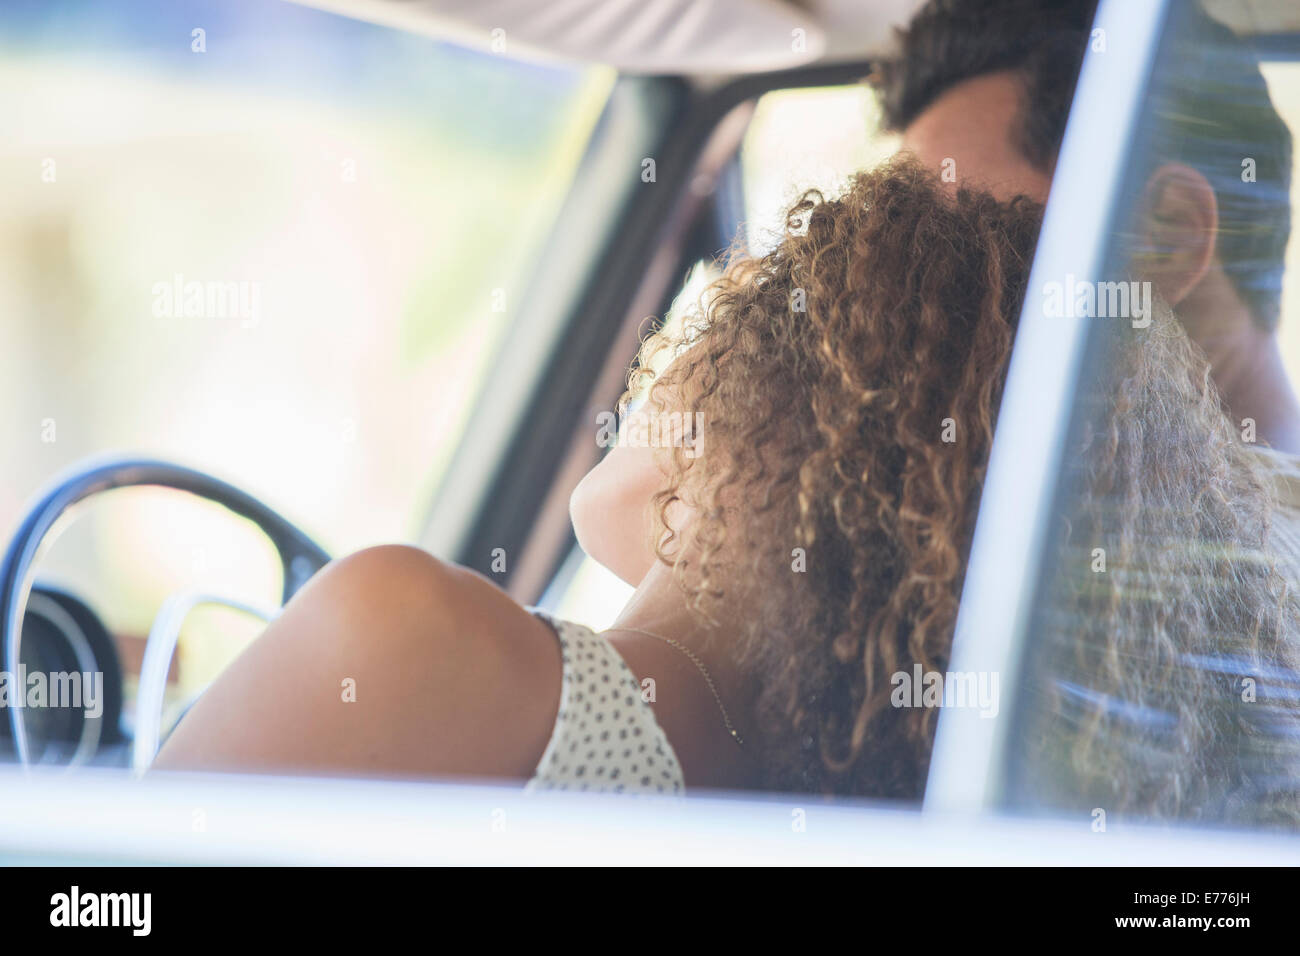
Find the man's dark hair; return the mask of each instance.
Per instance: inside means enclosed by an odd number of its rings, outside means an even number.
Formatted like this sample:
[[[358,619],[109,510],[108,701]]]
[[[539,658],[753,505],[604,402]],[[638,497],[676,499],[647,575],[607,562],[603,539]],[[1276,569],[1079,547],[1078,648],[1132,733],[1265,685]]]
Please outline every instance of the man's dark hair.
[[[1260,326],[1271,331],[1278,321],[1285,249],[1290,231],[1291,134],[1274,108],[1254,51],[1236,34],[1204,13],[1198,3],[1176,3],[1166,33],[1174,39],[1165,45],[1144,110],[1147,135],[1145,173],[1166,162],[1181,162],[1202,172],[1215,191],[1221,221],[1216,245],[1226,274]],[[1035,167],[1050,173],[1055,165],[1082,59],[1091,41],[1096,0],[930,0],[900,34],[900,56],[878,64],[875,80],[886,127],[901,132],[945,92],[965,80],[999,71],[1014,71],[1023,78],[1022,108],[1014,131],[1015,145]],[[1245,160],[1253,167],[1254,179],[1242,179]]]

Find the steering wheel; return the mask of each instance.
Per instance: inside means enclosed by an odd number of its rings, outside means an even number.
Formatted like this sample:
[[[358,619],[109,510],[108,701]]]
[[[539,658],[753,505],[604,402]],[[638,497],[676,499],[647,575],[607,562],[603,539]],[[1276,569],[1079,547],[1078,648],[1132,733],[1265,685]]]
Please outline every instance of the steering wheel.
[[[274,544],[283,567],[283,603],[287,602],[331,558],[303,532],[266,505],[232,485],[197,470],[162,461],[143,459],[125,459],[97,462],[81,466],[55,482],[26,515],[7,548],[0,569],[0,670],[18,674],[23,628],[37,560],[66,524],[73,507],[91,497],[110,490],[141,486],[157,486],[183,491],[216,503],[256,524]],[[6,707],[14,745],[20,765],[30,763],[23,706]]]

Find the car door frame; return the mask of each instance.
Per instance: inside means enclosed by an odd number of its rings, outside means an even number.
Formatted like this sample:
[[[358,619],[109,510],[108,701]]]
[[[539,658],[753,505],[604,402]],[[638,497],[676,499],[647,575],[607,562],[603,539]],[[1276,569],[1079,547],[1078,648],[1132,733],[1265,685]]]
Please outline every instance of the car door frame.
[[[596,226],[609,241],[592,256],[582,284],[569,287],[567,303],[558,307],[551,297],[526,289],[523,309],[512,324],[509,349],[518,349],[523,336],[530,369],[522,369],[517,357],[505,356],[487,378],[473,417],[432,503],[421,544],[489,576],[526,604],[536,601],[562,563],[570,542],[557,500],[567,498],[565,475],[572,476],[574,443],[595,434],[595,412],[612,408],[622,387],[610,387],[611,378],[620,380],[633,351],[627,349],[628,329],[637,329],[647,314],[663,314],[679,287],[685,243],[707,207],[721,167],[737,148],[745,125],[727,121],[768,91],[842,85],[862,81],[872,70],[871,62],[861,61],[751,75],[708,83],[669,77],[625,77],[618,81],[558,222],[577,221],[600,174],[621,176],[624,189],[615,214]],[[572,253],[557,241],[539,261],[533,285],[543,285]],[[614,125],[634,129],[645,149],[630,152],[603,132]],[[654,159],[654,182],[641,181],[646,159]]]

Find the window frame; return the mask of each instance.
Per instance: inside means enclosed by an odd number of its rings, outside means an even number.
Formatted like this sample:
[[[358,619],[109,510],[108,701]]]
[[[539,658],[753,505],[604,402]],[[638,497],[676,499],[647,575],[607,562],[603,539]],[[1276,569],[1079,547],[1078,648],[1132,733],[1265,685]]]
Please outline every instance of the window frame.
[[[550,242],[534,265],[527,286],[515,300],[521,304],[498,345],[491,367],[481,382],[462,435],[429,503],[418,540],[428,551],[489,574],[492,547],[507,547],[507,554],[517,555],[523,544],[518,534],[500,536],[485,549],[479,542],[496,534],[495,528],[529,514],[530,497],[509,480],[520,443],[532,431],[545,442],[554,441],[554,417],[561,398],[553,379],[573,330],[607,267],[610,248],[621,243],[632,203],[632,177],[620,174],[631,164],[639,164],[641,155],[656,155],[665,128],[680,111],[685,85],[675,78],[618,78],[592,133],[553,228],[571,233],[564,243]]]
[[[428,526],[420,541],[427,548],[492,577],[525,604],[538,601],[567,556],[568,532],[558,526],[557,483],[571,463],[573,430],[586,427],[591,406],[612,407],[619,393],[592,395],[593,385],[611,361],[625,365],[633,356],[624,349],[625,328],[672,301],[683,266],[659,270],[648,268],[660,247],[679,248],[710,204],[691,188],[702,159],[734,112],[772,90],[843,85],[862,81],[871,73],[871,61],[856,61],[725,79],[711,83],[689,83],[679,78],[621,78],[616,87],[630,82],[659,85],[675,102],[649,122],[654,124],[654,152],[658,189],[633,189],[609,221],[607,242],[582,287],[570,299],[562,321],[540,317],[553,331],[546,343],[546,359],[534,362],[527,391],[508,384],[509,373],[497,368],[485,384],[498,408],[476,409],[447,474],[452,475],[433,501]],[[520,556],[531,550],[544,571],[516,581]],[[492,553],[500,547],[507,556],[505,572],[492,569]],[[539,320],[527,305],[516,323],[523,328]],[[570,201],[581,199],[587,178],[580,170]],[[537,274],[545,275],[552,264],[544,257]],[[503,395],[512,395],[508,412],[501,406]],[[508,423],[511,437],[500,437]]]
[[[605,794],[524,792],[518,787],[396,781],[153,773],[141,780],[119,773],[80,771],[74,787],[60,771],[0,767],[0,862],[12,865],[428,865],[710,866],[771,865],[1061,865],[1148,865],[1153,858],[1166,866],[1292,866],[1300,856],[1300,836],[1258,832],[1235,833],[1116,825],[1101,840],[1088,828],[1061,821],[944,817],[857,801],[754,796],[622,799]]]
[[[1168,17],[1169,0],[1141,3],[1101,0],[1093,27],[1104,31],[1106,52],[1085,55],[1051,189],[1009,366],[956,623],[950,666],[951,671],[999,674],[999,711],[992,720],[971,708],[945,708],[940,713],[924,801],[928,811],[975,814],[1003,808],[1009,779],[1009,760],[1030,641],[1034,609],[1048,561],[1049,525],[1056,510],[1068,439],[1074,428],[1079,375],[1093,343],[1096,324],[1088,318],[1061,318],[1044,315],[1043,297],[1032,294],[1050,278],[1070,275],[1096,280],[1104,274],[1113,248],[1113,228],[1135,189],[1124,179],[1139,146],[1136,131]]]

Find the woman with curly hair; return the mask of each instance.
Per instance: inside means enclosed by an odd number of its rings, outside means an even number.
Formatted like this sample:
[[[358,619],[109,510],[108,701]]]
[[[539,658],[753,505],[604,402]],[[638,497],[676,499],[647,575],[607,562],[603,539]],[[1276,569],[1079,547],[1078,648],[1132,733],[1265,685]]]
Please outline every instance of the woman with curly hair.
[[[579,543],[637,590],[613,626],[602,634],[523,608],[482,577],[405,546],[369,549],[329,565],[194,706],[159,756],[159,768],[302,770],[520,779],[530,787],[653,793],[720,787],[809,791],[914,800],[923,793],[937,710],[892,706],[895,674],[946,670],[963,576],[1015,327],[1025,294],[1042,209],[1023,197],[1007,203],[971,189],[950,190],[917,164],[903,158],[857,177],[837,200],[809,194],[791,210],[784,238],[769,255],[734,262],[681,332],[652,336],[628,388],[646,401],[628,420],[659,440],[621,443],[582,481],[571,502]],[[1044,719],[1026,730],[1032,751],[1069,769],[1074,794],[1121,796],[1124,809],[1172,816],[1240,791],[1247,774],[1233,742],[1252,727],[1229,680],[1179,664],[1182,656],[1225,654],[1256,670],[1289,665],[1294,603],[1265,555],[1269,499],[1262,478],[1234,440],[1198,353],[1170,317],[1133,331],[1089,393],[1095,426],[1075,458],[1082,486],[1057,578],[1063,610],[1040,642],[1061,668],[1077,667],[1091,692],[1068,700],[1049,689]],[[1143,728],[1138,766],[1108,742],[1119,704],[1167,713],[1158,733]],[[1076,550],[1110,549],[1110,574],[1079,577]],[[650,371],[658,353],[671,358],[657,379]]]

